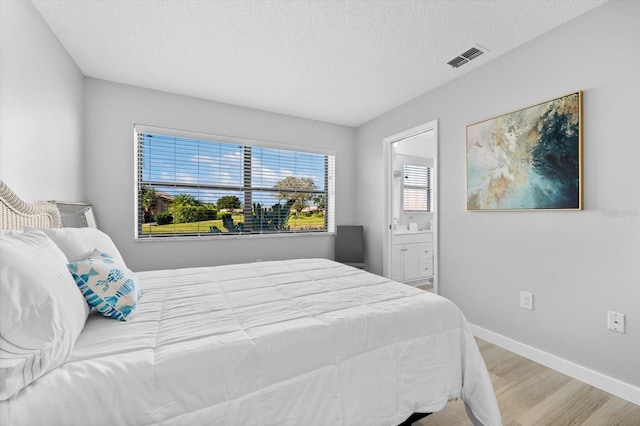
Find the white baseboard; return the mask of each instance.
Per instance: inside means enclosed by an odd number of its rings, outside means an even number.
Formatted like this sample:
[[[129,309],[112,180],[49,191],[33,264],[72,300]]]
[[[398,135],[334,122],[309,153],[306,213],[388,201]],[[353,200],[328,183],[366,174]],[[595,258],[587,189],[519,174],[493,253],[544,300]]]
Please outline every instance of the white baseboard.
[[[640,387],[634,386],[559,357],[494,332],[472,324],[469,324],[472,331],[475,336],[538,363],[609,393],[626,400],[636,405],[640,405]]]

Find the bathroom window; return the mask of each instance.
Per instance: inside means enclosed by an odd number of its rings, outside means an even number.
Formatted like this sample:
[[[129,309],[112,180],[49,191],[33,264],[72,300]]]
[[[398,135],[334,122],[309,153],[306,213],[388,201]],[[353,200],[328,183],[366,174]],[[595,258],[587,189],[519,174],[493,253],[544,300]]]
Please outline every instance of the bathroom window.
[[[429,167],[409,164],[405,164],[403,170],[403,210],[406,212],[431,212],[431,168]]]

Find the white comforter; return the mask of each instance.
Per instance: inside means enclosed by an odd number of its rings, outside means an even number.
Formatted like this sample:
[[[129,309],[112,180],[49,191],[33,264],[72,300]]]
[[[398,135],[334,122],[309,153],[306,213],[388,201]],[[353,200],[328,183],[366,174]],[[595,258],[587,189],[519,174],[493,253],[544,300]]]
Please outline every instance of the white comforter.
[[[226,266],[145,272],[137,274],[145,291],[134,317],[126,323],[91,315],[69,360],[7,401],[0,403],[0,424],[11,426],[34,425],[339,425],[396,426],[414,412],[432,412],[442,409],[449,399],[461,397],[474,424],[501,425],[501,419],[489,377],[465,318],[455,305],[442,297],[325,259],[265,262]]]

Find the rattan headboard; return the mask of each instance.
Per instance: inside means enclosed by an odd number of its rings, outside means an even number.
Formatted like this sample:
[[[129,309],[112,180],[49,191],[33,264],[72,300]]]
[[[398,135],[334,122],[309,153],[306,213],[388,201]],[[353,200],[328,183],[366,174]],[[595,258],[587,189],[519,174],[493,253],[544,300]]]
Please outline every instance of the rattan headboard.
[[[61,227],[61,217],[57,207],[53,203],[45,202],[27,203],[16,195],[1,179],[0,182],[0,229],[5,230],[19,230],[26,226],[43,227]]]

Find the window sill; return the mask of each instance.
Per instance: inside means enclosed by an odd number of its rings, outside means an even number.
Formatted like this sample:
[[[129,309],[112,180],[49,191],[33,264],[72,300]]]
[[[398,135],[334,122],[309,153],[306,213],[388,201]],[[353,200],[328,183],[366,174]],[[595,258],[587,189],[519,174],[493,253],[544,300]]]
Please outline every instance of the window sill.
[[[148,243],[149,242],[171,242],[178,241],[182,242],[189,241],[193,242],[202,241],[225,241],[230,239],[237,240],[245,239],[250,240],[268,238],[295,238],[310,237],[314,238],[321,237],[334,236],[336,232],[314,232],[304,233],[265,234],[227,235],[219,236],[221,235],[211,236],[206,235],[196,236],[187,236],[145,237],[134,237],[134,242]]]

